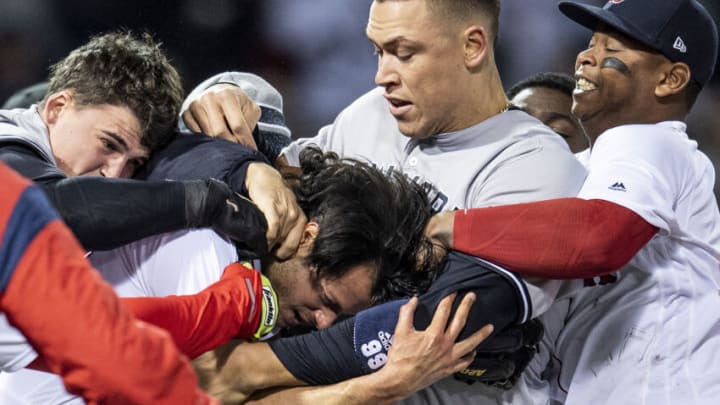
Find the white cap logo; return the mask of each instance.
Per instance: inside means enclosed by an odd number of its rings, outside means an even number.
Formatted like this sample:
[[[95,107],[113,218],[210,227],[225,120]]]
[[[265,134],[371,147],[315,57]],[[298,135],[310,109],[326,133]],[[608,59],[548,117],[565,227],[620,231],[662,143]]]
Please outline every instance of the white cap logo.
[[[678,36],[675,40],[673,47],[673,48],[678,50],[682,53],[686,53],[687,52],[687,48],[684,42],[680,36]]]

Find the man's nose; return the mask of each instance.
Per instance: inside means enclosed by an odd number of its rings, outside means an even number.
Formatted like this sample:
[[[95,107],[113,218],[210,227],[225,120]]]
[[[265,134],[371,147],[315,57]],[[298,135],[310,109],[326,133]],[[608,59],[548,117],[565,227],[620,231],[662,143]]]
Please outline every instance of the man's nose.
[[[116,157],[108,160],[100,171],[102,176],[110,178],[129,178],[131,175],[127,157],[122,156],[120,157]]]
[[[379,86],[383,87],[387,87],[397,83],[398,81],[398,77],[397,73],[392,65],[393,61],[387,58],[383,58],[381,55],[378,59],[378,64],[376,73],[375,78],[375,83]]]

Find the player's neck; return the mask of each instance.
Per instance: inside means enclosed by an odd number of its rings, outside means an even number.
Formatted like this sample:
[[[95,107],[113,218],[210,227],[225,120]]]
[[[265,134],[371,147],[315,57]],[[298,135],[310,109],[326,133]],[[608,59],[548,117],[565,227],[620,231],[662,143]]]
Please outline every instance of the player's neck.
[[[600,114],[590,119],[583,121],[582,124],[593,145],[599,136],[609,129],[625,125],[630,125],[647,124],[651,125],[666,121],[685,121],[685,115],[682,111],[656,110],[648,110],[641,114],[631,114],[627,115],[615,114]]]
[[[473,88],[476,90],[472,96],[475,113],[476,123],[484,121],[507,110],[509,105],[499,74],[496,69],[492,69],[485,77],[479,79]]]

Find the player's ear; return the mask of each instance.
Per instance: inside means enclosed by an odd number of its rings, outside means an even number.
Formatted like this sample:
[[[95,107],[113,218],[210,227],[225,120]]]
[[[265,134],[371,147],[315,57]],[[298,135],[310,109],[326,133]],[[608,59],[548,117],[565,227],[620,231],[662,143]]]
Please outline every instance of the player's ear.
[[[300,242],[300,247],[310,248],[314,242],[319,232],[319,224],[314,221],[308,221],[305,226]]]
[[[464,60],[467,68],[473,70],[477,69],[483,62],[492,46],[491,39],[486,29],[480,25],[472,25],[467,27],[463,33],[464,43]]]
[[[691,71],[687,64],[679,62],[668,64],[667,63],[662,80],[658,84],[655,89],[655,93],[656,97],[661,98],[667,97],[682,92],[687,86],[691,78]]]
[[[72,91],[66,89],[52,94],[48,98],[43,105],[41,112],[44,119],[49,127],[53,126],[65,109],[73,103],[73,96]]]

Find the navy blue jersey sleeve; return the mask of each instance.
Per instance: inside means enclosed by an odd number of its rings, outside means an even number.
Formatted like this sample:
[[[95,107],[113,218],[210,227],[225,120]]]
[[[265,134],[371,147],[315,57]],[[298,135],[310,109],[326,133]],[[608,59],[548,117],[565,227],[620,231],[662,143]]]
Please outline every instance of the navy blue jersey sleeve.
[[[297,378],[307,383],[318,385],[335,383],[356,376],[370,373],[382,367],[386,362],[400,308],[408,300],[396,300],[362,311],[354,317],[343,321],[327,329],[293,337],[279,339],[271,343],[271,348],[286,368]],[[494,324],[495,333],[478,347],[478,351],[496,352],[516,343],[516,338],[509,344],[503,330],[525,320],[526,314],[530,309],[525,303],[527,293],[522,282],[516,284],[514,275],[476,258],[453,252],[445,262],[442,273],[426,293],[420,296],[414,320],[415,329],[423,330],[428,326],[439,303],[445,296],[456,291],[460,293],[453,304],[453,314],[458,307],[464,293],[473,291],[478,297],[470,312],[467,324],[458,339],[464,339],[488,324]]]
[[[268,163],[261,153],[239,144],[201,134],[189,133],[179,133],[170,144],[155,153],[150,160],[137,174],[135,178],[150,180],[196,180],[214,178],[222,181],[229,185],[232,190],[246,196],[245,180],[248,164],[255,162]]]
[[[290,373],[299,379],[311,385],[325,385],[359,376],[363,374],[362,368],[358,366],[353,347],[354,318],[349,318],[335,324],[330,328],[305,334],[277,339],[270,341],[270,347]]]

